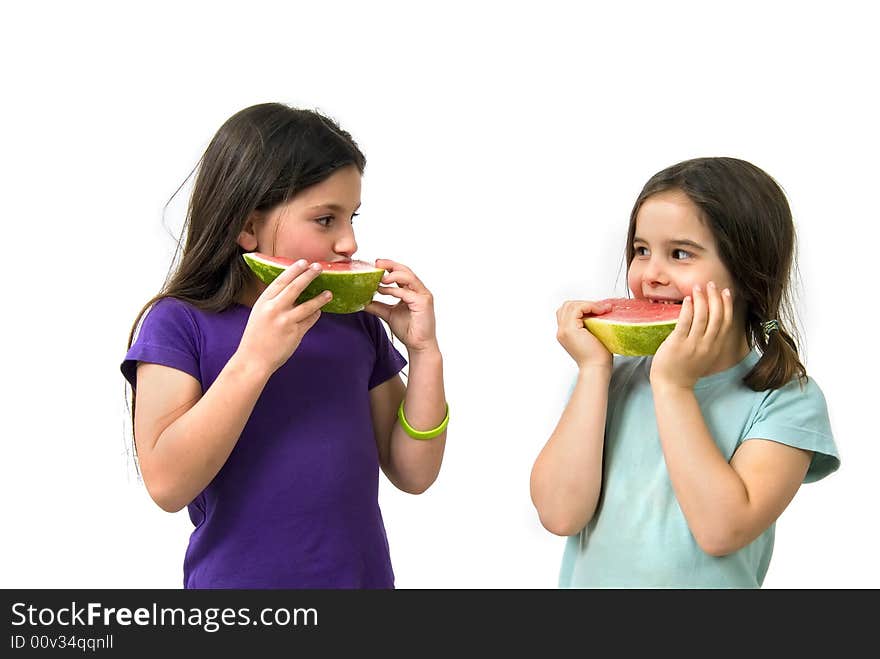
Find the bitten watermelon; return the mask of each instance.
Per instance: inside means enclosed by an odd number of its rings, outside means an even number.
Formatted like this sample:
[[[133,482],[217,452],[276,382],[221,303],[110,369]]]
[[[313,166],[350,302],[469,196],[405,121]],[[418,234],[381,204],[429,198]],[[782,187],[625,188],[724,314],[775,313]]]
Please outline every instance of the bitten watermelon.
[[[681,309],[681,305],[653,302],[645,299],[609,298],[599,302],[611,304],[611,310],[603,314],[585,316],[584,321],[585,327],[602,342],[609,351],[615,354],[634,356],[653,355],[675,326]]]
[[[304,302],[327,290],[333,292],[333,297],[321,310],[331,313],[352,313],[362,310],[373,298],[385,271],[368,262],[357,260],[335,262],[319,261],[323,270],[304,290],[297,300],[297,304]],[[284,269],[293,264],[294,260],[282,257],[271,256],[257,252],[243,253],[244,260],[261,281],[267,284],[271,283]]]

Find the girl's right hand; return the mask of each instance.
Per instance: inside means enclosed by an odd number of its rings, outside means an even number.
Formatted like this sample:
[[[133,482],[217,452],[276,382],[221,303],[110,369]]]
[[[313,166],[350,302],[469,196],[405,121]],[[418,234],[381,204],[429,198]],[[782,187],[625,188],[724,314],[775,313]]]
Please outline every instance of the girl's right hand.
[[[328,290],[301,304],[296,304],[296,300],[306,287],[321,271],[321,266],[315,262],[311,266],[302,258],[284,270],[260,295],[253,306],[236,354],[251,364],[263,367],[271,374],[287,361],[299,345],[304,335],[319,319],[321,307],[331,300],[332,295]]]
[[[612,366],[612,355],[605,347],[584,325],[583,317],[591,313],[604,313],[611,310],[611,304],[579,300],[565,302],[556,312],[558,326],[557,335],[557,340],[575,361],[579,369],[589,366]]]

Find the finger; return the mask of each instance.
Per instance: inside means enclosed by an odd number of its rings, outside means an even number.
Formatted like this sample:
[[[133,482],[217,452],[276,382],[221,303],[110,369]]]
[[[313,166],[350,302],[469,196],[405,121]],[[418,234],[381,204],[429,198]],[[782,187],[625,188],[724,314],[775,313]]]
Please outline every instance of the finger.
[[[580,316],[577,310],[578,301],[565,301],[559,308],[557,311],[557,321],[560,326],[569,325],[576,316]]]
[[[577,319],[579,320],[589,315],[602,315],[609,312],[613,306],[607,302],[583,301],[574,301],[571,308]]]
[[[707,292],[708,316],[705,334],[705,339],[710,342],[714,342],[720,331],[723,320],[723,305],[720,294],[714,282],[710,281],[707,285]]]
[[[295,322],[302,322],[311,315],[317,312],[332,299],[332,293],[329,291],[323,291],[316,296],[300,304],[294,304],[291,308]]]
[[[267,300],[276,297],[286,286],[307,269],[309,263],[304,259],[299,259],[282,271],[267,287],[260,296]]]
[[[733,324],[734,317],[732,294],[729,288],[725,288],[722,292],[721,295],[723,310],[723,321],[721,331],[725,334],[729,332]]]
[[[682,340],[688,336],[693,321],[694,309],[693,300],[691,296],[686,296],[683,300],[676,325],[671,334]]]
[[[688,335],[690,338],[700,339],[705,333],[708,316],[708,306],[703,288],[697,284],[692,288],[693,312],[693,317]]]
[[[568,301],[560,308],[560,318],[568,322],[573,322],[582,325],[582,319],[590,315],[601,315],[610,311],[611,307],[610,303],[599,303],[591,301],[578,300]]]
[[[319,310],[306,317],[299,321],[298,324],[307,331],[318,321],[321,315],[321,311]]]
[[[365,311],[379,317],[387,323],[390,321],[391,314],[394,308],[401,303],[389,304],[375,300],[366,305],[363,311]]]
[[[424,285],[410,270],[397,270],[392,272],[387,272],[382,279],[382,284],[396,284],[401,287],[405,286],[417,290],[426,290]]]
[[[403,288],[391,286],[380,286],[378,288],[378,293],[398,298],[408,305],[414,304],[419,299],[419,293],[408,288]]]
[[[283,290],[278,293],[274,298],[283,306],[294,306],[296,301],[305,289],[321,272],[323,267],[318,263],[312,263],[299,275],[287,283]]]
[[[388,259],[376,259],[375,264],[377,268],[383,268],[389,272],[400,271],[404,270],[412,272],[409,267],[401,263]]]

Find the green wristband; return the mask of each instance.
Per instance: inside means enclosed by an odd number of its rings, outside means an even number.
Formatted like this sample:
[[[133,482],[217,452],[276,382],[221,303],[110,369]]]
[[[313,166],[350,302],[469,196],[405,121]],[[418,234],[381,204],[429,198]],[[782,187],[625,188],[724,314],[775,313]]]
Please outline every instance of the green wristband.
[[[439,425],[433,429],[425,431],[419,431],[412,428],[406,419],[404,413],[404,401],[402,400],[398,409],[398,419],[403,429],[411,438],[419,440],[425,440],[432,439],[440,435],[446,430],[449,420],[449,407],[447,402],[446,406],[446,412],[445,417]]]

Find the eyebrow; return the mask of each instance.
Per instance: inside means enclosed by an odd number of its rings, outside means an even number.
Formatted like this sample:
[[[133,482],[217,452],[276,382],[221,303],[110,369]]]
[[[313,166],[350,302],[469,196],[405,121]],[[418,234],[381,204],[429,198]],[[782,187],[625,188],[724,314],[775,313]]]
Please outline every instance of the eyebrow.
[[[706,251],[706,248],[698,243],[688,239],[673,239],[666,242],[668,245],[681,246],[686,246],[701,251]],[[634,243],[639,242],[649,244],[645,239],[635,236],[633,240]]]
[[[335,212],[342,212],[346,210],[345,208],[338,204],[334,203],[328,203],[324,204],[317,204],[310,207],[310,210],[321,210],[326,209]],[[358,203],[354,210],[357,211],[360,207],[362,203]]]

